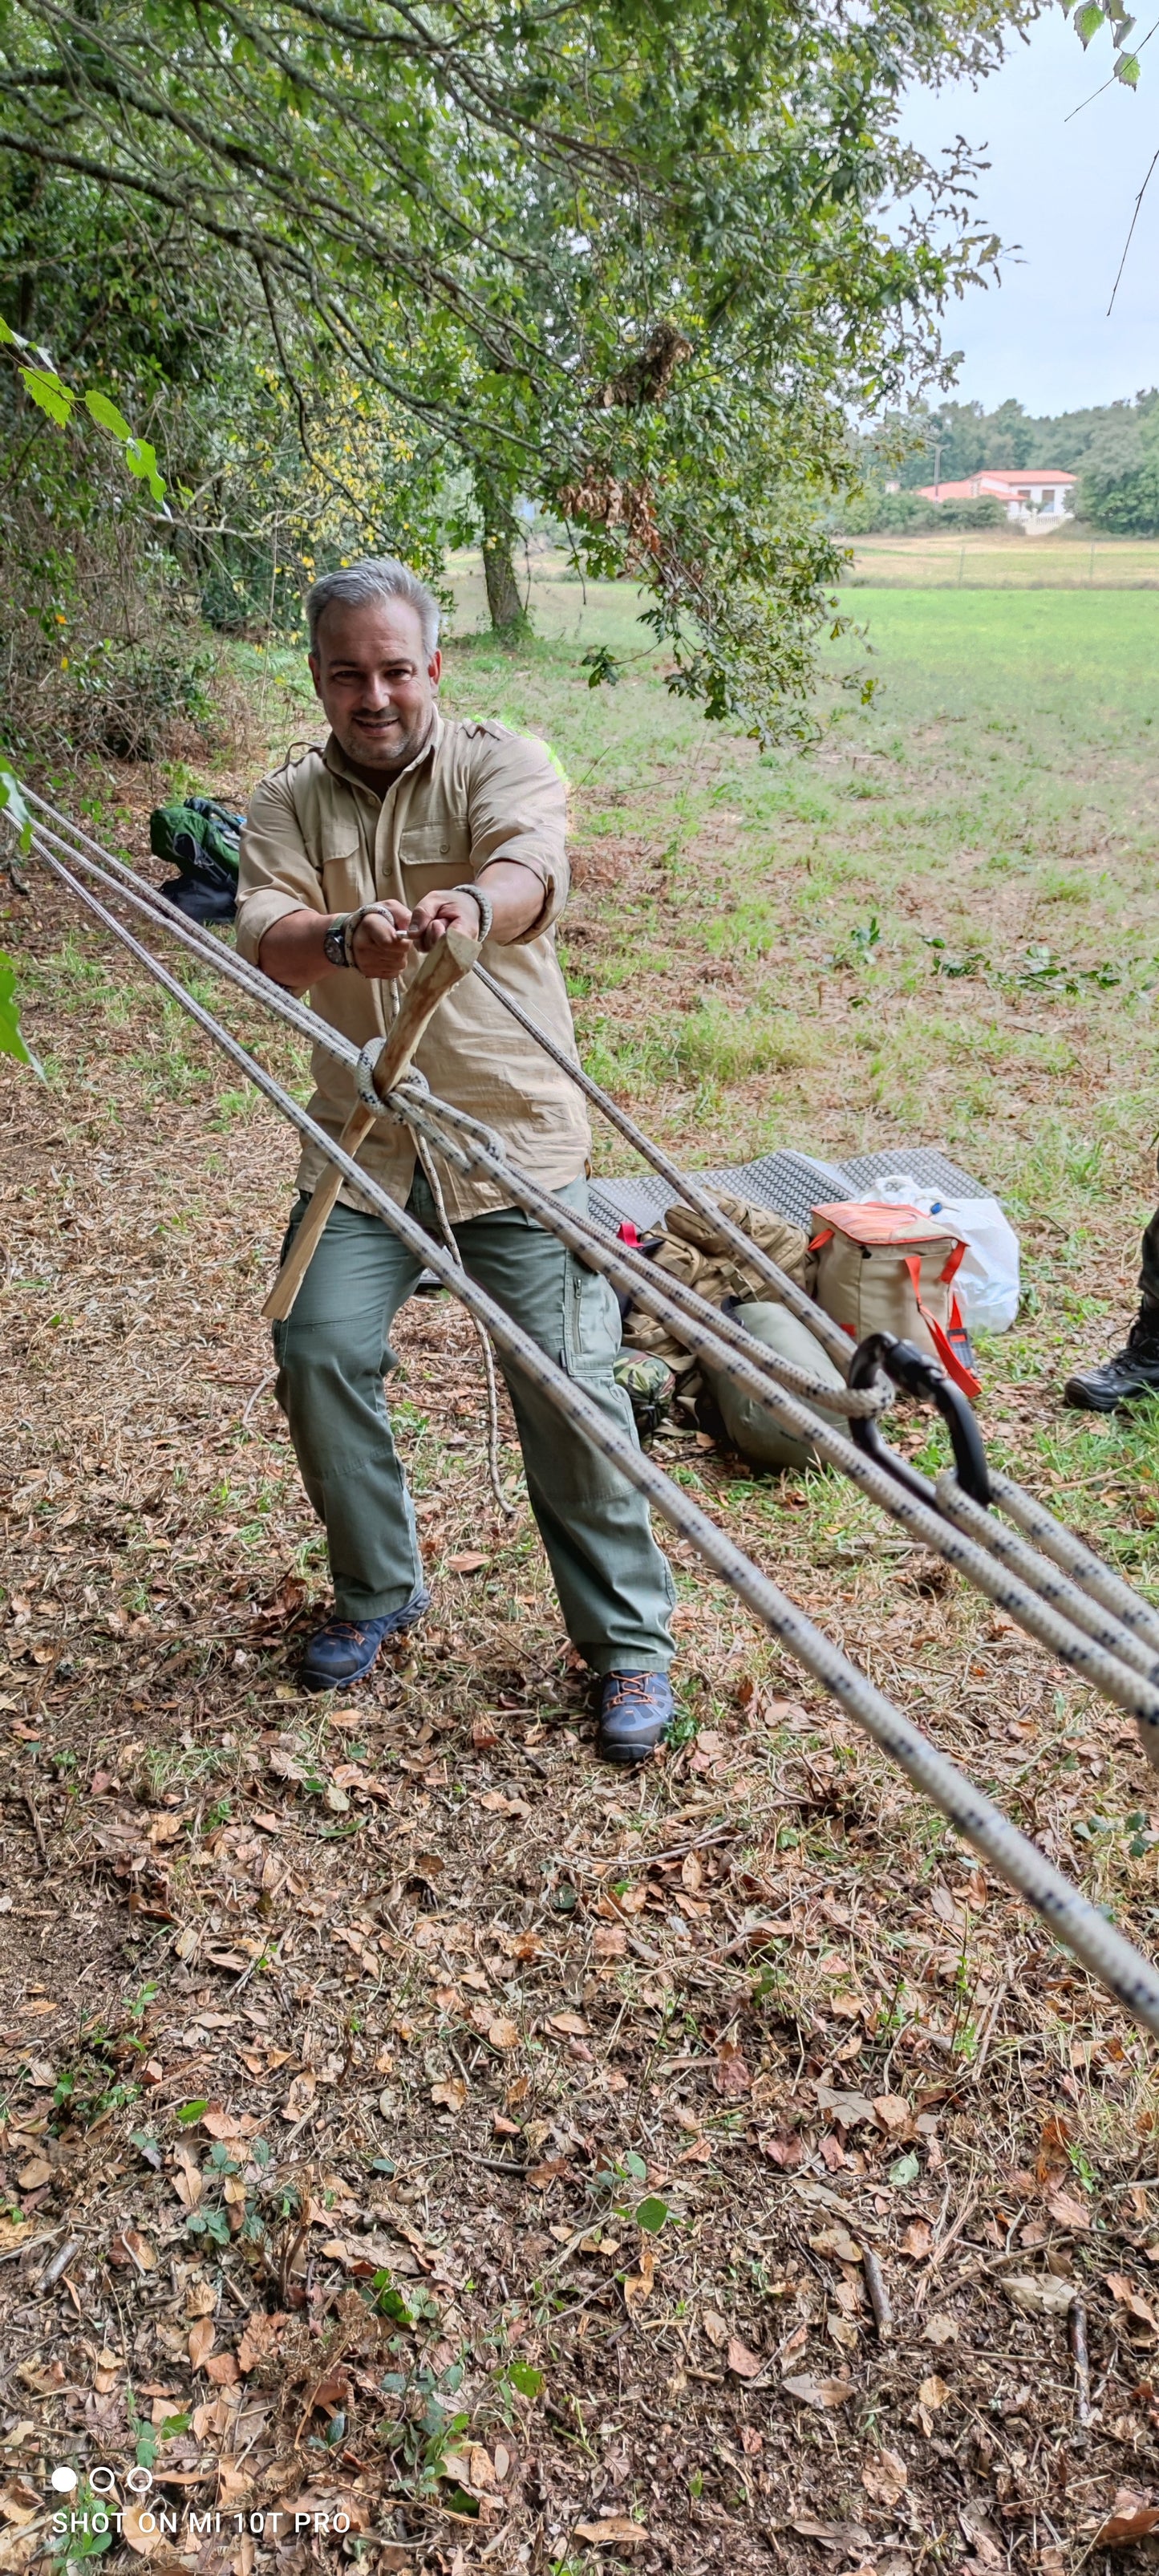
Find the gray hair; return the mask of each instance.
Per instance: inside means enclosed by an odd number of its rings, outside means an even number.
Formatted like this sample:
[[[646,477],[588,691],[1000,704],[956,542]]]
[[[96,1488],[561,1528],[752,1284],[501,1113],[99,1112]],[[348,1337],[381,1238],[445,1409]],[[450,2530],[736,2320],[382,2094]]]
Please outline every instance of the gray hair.
[[[312,585],[305,602],[311,652],[316,651],[318,626],[323,611],[335,601],[354,606],[380,599],[401,599],[418,613],[424,651],[429,661],[438,646],[439,608],[432,591],[397,558],[368,558],[324,574]]]

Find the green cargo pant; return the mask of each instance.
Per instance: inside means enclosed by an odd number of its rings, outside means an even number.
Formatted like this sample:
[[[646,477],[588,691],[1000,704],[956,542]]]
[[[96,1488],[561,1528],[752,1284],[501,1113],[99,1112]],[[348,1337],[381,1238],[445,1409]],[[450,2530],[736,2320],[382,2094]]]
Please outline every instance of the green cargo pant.
[[[308,1497],[326,1528],[337,1615],[360,1622],[401,1608],[423,1578],[414,1515],[391,1432],[382,1379],[396,1363],[388,1341],[395,1314],[416,1286],[422,1267],[381,1220],[338,1203],[327,1223],[289,1319],[274,1326],[278,1402],[285,1413]],[[504,1368],[522,1447],[528,1491],[572,1642],[594,1672],[665,1669],[674,1653],[668,1620],[676,1595],[667,1563],[652,1537],[646,1502],[551,1407],[544,1395],[514,1368]],[[636,1444],[630,1403],[612,1377],[621,1334],[616,1302],[609,1285],[521,1211],[510,1207],[469,1219],[454,1230],[468,1272],[578,1384],[622,1437]],[[408,1203],[409,1214],[440,1240],[429,1186],[418,1173]],[[568,1206],[587,1208],[586,1183],[580,1180],[555,1193]],[[303,1197],[292,1215],[282,1257],[309,1202]]]

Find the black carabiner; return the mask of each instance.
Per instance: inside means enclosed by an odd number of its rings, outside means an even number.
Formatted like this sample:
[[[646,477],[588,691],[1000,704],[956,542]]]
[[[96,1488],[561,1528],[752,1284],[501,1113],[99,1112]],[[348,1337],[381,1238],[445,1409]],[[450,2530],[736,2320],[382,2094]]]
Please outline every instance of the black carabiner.
[[[870,1385],[880,1369],[904,1392],[933,1401],[950,1431],[957,1480],[964,1494],[984,1508],[991,1506],[992,1494],[984,1448],[976,1419],[969,1402],[938,1364],[907,1341],[879,1331],[864,1338],[854,1353],[847,1383],[856,1390]],[[931,1484],[887,1446],[881,1437],[875,1421],[867,1417],[851,1417],[848,1430],[854,1445],[925,1502],[937,1502]]]

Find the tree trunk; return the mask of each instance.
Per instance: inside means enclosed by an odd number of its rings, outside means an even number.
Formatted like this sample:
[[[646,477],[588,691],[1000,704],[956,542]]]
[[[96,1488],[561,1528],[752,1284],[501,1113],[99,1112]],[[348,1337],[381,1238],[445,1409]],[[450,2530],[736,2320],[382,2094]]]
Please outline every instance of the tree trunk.
[[[500,635],[512,637],[525,630],[528,623],[520,594],[514,566],[511,539],[505,532],[489,532],[484,536],[483,556],[488,606],[493,630]]]
[[[514,562],[514,546],[519,532],[509,494],[477,475],[475,489],[483,526],[483,564],[492,631],[510,642],[527,631],[529,623],[520,593]]]

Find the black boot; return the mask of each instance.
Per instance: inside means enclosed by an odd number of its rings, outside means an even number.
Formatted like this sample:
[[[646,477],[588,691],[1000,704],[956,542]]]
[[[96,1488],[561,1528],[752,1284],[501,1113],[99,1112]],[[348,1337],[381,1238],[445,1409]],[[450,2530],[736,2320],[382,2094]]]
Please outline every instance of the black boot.
[[[1130,1332],[1126,1347],[1100,1367],[1071,1375],[1063,1391],[1066,1405],[1106,1414],[1159,1395],[1159,1307],[1144,1301]]]

